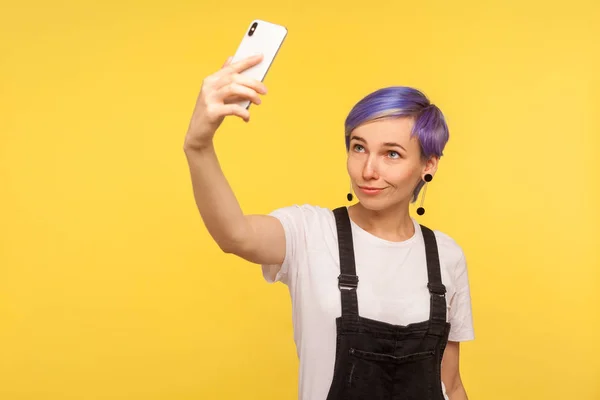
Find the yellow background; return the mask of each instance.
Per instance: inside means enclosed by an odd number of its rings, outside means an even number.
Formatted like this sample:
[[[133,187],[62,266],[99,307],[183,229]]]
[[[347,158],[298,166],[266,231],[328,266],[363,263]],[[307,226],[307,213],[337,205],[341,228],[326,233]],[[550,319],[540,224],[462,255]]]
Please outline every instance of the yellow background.
[[[600,6],[597,1],[507,1],[350,2],[344,1],[132,1],[86,2],[67,0],[59,2],[1,2],[0,22],[0,400],[294,399],[297,391],[297,362],[292,335],[289,297],[284,285],[267,285],[258,267],[221,253],[204,229],[194,204],[182,142],[202,78],[216,70],[236,48],[250,21],[258,17],[288,26],[289,35],[265,82],[270,90],[261,107],[253,107],[250,125],[230,118],[218,133],[217,145],[223,167],[246,213],[265,213],[297,202],[333,207],[344,204],[348,185],[343,142],[343,120],[353,104],[368,92],[387,85],[409,85],[423,89],[446,114],[452,134],[437,176],[427,192],[427,214],[418,221],[454,236],[468,256],[477,340],[462,346],[462,375],[471,399],[499,400],[514,399],[600,400],[600,275],[599,242],[600,164],[598,160],[600,91]]]

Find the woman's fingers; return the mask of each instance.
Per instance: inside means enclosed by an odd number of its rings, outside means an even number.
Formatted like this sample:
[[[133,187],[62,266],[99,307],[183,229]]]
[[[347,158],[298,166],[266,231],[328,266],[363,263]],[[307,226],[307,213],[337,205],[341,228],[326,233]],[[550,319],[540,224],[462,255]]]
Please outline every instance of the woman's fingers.
[[[232,63],[232,58],[228,59],[228,60],[219,71],[212,75],[216,80],[226,75],[240,73],[260,63],[263,58],[262,54],[257,54],[259,55],[250,56]]]
[[[220,70],[209,76],[204,80],[202,89],[199,98],[204,106],[205,112],[210,121],[218,121],[228,115],[235,115],[247,122],[250,116],[249,111],[237,103],[248,100],[257,105],[261,104],[261,100],[259,94],[266,94],[267,91],[265,85],[260,81],[249,77],[240,73],[262,61],[262,55],[255,55],[233,63],[232,62],[233,57],[229,57]]]
[[[249,122],[250,115],[249,111],[238,104],[224,104],[219,106],[219,114],[224,117],[230,115],[234,115],[239,117],[245,121],[245,122]]]
[[[231,62],[231,60],[234,58],[231,56],[229,56],[223,65],[221,69],[223,69],[228,66]]]
[[[241,74],[232,74],[232,81],[236,83],[244,86],[250,88],[256,92],[264,95],[267,93],[267,89],[265,85],[260,81]]]
[[[208,84],[213,91],[217,91],[221,89],[225,86],[234,83],[247,87],[261,94],[266,94],[267,92],[266,86],[260,81],[241,74],[246,69],[246,66],[251,66],[256,65],[256,60],[260,60],[263,56],[253,56],[239,61],[233,64],[231,64],[232,57],[229,57],[223,66],[221,70],[212,75],[206,80]]]
[[[258,94],[255,90],[251,88],[235,82],[232,82],[218,89],[214,94],[216,100],[223,103],[230,103],[235,101],[244,100],[249,100],[253,103],[258,105],[262,102]]]
[[[236,73],[240,73],[260,63],[263,59],[263,54],[258,54],[248,57],[247,57],[227,66],[232,72]]]
[[[242,74],[230,74],[221,77],[216,81],[214,82],[213,87],[214,90],[218,90],[228,85],[233,83],[247,87],[258,93],[263,95],[267,93],[267,89],[265,85],[260,81],[249,77]]]

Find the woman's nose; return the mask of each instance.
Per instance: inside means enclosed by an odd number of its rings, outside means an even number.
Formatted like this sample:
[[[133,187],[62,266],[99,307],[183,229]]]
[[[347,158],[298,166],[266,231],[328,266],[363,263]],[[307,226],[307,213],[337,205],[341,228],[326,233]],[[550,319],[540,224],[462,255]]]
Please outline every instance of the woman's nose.
[[[366,161],[363,167],[363,179],[368,180],[377,179],[378,177],[377,166],[376,161],[373,157],[369,157]]]

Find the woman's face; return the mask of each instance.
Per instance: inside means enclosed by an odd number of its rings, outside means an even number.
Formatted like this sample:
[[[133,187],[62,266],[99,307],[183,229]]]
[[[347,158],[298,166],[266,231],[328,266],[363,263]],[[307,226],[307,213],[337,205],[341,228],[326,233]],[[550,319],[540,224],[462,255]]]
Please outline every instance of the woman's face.
[[[438,159],[434,157],[426,162],[422,159],[418,138],[411,136],[414,120],[408,117],[383,119],[365,124],[356,128],[350,135],[347,169],[351,179],[353,190],[361,204],[370,210],[380,210],[400,205],[408,205],[412,197],[413,192],[419,182],[426,173],[434,174],[437,168]]]

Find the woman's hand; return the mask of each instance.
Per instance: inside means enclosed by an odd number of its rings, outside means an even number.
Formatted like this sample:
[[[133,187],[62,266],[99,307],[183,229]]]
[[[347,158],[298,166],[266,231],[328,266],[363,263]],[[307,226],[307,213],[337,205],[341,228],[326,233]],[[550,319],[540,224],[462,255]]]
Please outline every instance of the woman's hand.
[[[262,55],[255,55],[231,64],[231,56],[220,70],[204,79],[192,116],[185,139],[184,149],[189,150],[195,150],[204,148],[211,145],[214,135],[226,116],[235,115],[248,122],[250,117],[249,111],[236,103],[247,99],[258,106],[262,102],[258,94],[266,94],[266,88],[263,82],[241,75],[241,72],[259,63],[263,59]]]

